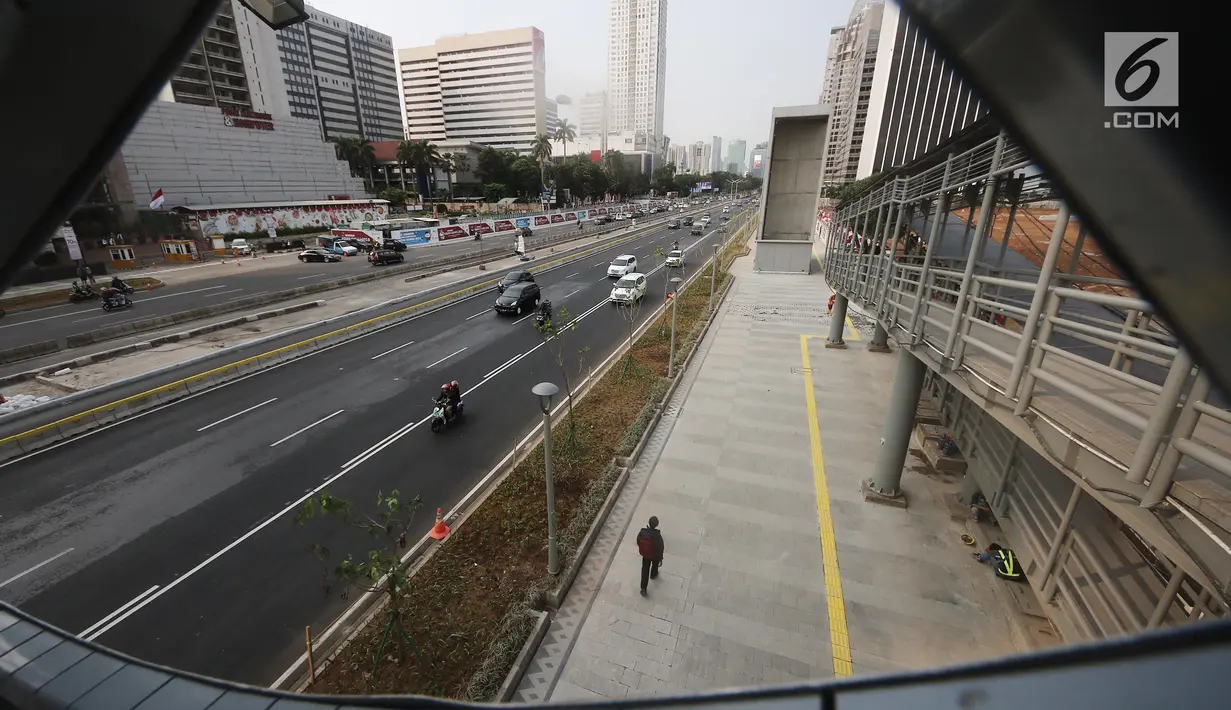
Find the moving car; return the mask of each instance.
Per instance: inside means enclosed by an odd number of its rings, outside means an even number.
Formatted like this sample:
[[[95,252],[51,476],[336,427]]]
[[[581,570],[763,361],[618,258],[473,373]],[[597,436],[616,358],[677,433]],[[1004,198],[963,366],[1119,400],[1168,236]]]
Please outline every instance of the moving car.
[[[298,254],[298,259],[302,262],[320,262],[324,263],[335,262],[341,262],[343,258],[341,255],[334,253],[322,248],[305,249]]]
[[[376,249],[369,253],[368,258],[369,262],[374,265],[380,265],[392,263],[399,263],[404,261],[404,254],[391,249]]]
[[[626,215],[622,213],[615,215],[615,220],[618,221],[623,221],[627,219]]]
[[[526,311],[537,307],[540,301],[540,290],[537,284],[531,281],[512,284],[503,290],[493,306],[497,313],[511,313],[519,315]]]
[[[609,296],[609,302],[621,304],[632,304],[637,302],[645,296],[648,286],[648,279],[644,274],[633,272],[627,274],[616,283]]]
[[[532,272],[525,270],[515,270],[507,273],[501,281],[497,285],[498,292],[502,293],[508,288],[519,283],[534,283],[534,278]]]
[[[683,224],[687,226],[691,226],[694,222],[694,218],[692,216],[688,216],[683,218]]]
[[[693,225],[690,231],[690,235],[703,235],[703,225]]]
[[[400,252],[404,251],[408,248],[406,244],[395,239],[387,238],[382,241],[380,248],[383,249],[389,249]]]
[[[327,247],[328,251],[338,255],[347,256],[354,256],[359,253],[359,249],[351,244],[338,240],[333,243],[330,247]]]
[[[666,267],[684,267],[685,256],[683,251],[679,250],[673,250],[668,253],[665,261]]]
[[[608,278],[617,278],[625,276],[636,271],[637,261],[634,255],[625,254],[615,258],[609,266],[607,272]]]
[[[516,234],[524,237],[528,237],[533,236],[533,230],[529,227],[521,227],[516,230]]]
[[[672,219],[668,224],[668,229],[681,229],[681,221],[678,219]]]

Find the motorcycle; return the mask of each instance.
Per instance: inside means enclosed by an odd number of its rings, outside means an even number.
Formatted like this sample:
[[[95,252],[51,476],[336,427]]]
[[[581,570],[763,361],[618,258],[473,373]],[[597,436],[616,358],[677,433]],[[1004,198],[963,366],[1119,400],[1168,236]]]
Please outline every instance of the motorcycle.
[[[110,286],[112,288],[124,294],[131,294],[135,293],[135,289],[122,281],[113,281]]]
[[[130,307],[134,304],[125,294],[116,289],[106,289],[102,296],[102,308],[106,311],[110,311]]]
[[[444,429],[448,424],[456,421],[461,417],[464,411],[464,404],[460,399],[455,406],[452,418],[447,418],[445,412],[445,405],[436,400],[433,400],[434,408],[430,428],[433,433],[438,433]]]
[[[99,293],[90,288],[86,287],[80,291],[70,291],[69,298],[71,303],[78,303],[89,300],[95,299],[99,297]]]
[[[536,324],[550,324],[552,316],[552,307],[550,301],[543,301],[535,315],[534,319]]]

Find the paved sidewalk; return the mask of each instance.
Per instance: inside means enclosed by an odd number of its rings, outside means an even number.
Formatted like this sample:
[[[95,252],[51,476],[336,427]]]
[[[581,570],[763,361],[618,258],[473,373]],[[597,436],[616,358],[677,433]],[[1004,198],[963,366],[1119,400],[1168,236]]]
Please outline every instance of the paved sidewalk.
[[[867,340],[848,321],[846,350],[825,350],[827,287],[820,276],[754,275],[751,255],[735,262],[736,284],[639,462],[520,686],[515,701],[540,702],[683,693],[945,665],[1015,652],[1008,607],[989,568],[974,561],[957,536],[966,531],[966,509],[952,502],[958,483],[915,472],[919,462],[909,457],[903,485],[911,504],[906,510],[864,503],[858,487],[875,460],[897,355],[869,353],[857,338]],[[652,514],[659,517],[666,545],[665,564],[646,597],[640,597],[635,533]]]

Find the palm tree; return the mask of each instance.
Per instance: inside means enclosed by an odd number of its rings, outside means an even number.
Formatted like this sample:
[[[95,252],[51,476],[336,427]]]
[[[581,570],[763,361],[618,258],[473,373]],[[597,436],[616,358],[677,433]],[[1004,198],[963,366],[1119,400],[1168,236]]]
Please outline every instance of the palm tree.
[[[564,158],[567,159],[567,143],[576,139],[576,133],[575,126],[571,125],[567,119],[559,119],[557,128],[554,134],[554,138],[562,143],[563,146]]]
[[[359,145],[357,139],[349,137],[334,137],[330,139],[335,148],[335,153],[338,159],[344,160],[348,163],[352,177],[354,176],[358,169],[359,163]]]
[[[368,175],[368,185],[374,192],[374,177],[373,170],[375,162],[375,151],[371,141],[364,137],[360,137],[354,140],[357,162],[361,166],[366,167]]]
[[[550,138],[545,134],[538,134],[532,143],[531,156],[538,160],[540,168],[540,190],[546,187],[544,173],[544,165],[545,161],[550,159],[553,147]]]
[[[417,176],[422,176],[429,193],[431,192],[431,168],[440,165],[443,159],[437,147],[428,141],[424,140],[409,141],[406,158],[406,162],[415,170]],[[430,193],[420,197],[431,197]],[[416,180],[416,188],[419,181]]]
[[[404,192],[406,188],[405,181],[405,173],[407,166],[413,162],[414,156],[414,141],[404,140],[399,143],[396,152],[396,159],[399,165],[399,169],[401,181],[401,188]]]
[[[464,152],[455,152],[448,155],[450,166],[452,170],[452,175],[456,175],[469,172],[471,168],[468,154]],[[453,184],[451,181],[450,186],[450,196],[453,200]]]

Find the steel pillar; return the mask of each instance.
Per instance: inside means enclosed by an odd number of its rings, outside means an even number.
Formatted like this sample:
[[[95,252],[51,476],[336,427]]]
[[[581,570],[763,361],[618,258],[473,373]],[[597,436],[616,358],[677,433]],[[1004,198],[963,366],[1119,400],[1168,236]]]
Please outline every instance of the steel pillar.
[[[865,502],[873,502],[906,508],[906,499],[900,487],[902,471],[907,455],[924,378],[927,369],[923,361],[910,352],[900,351],[891,397],[881,440],[881,447],[873,475],[861,485]]]
[[[831,318],[830,331],[825,346],[827,348],[835,348],[842,349],[846,347],[843,337],[847,312],[848,300],[846,296],[837,292]]]
[[[888,341],[888,332],[884,326],[878,321],[875,324],[873,336],[867,347],[868,351],[876,353],[890,353]]]
[[[1026,319],[1022,326],[1022,330],[1008,380],[1004,390],[1010,398],[1015,398],[1030,353],[1034,336],[1040,330],[1039,319],[1045,303],[1070,216],[1068,204],[1062,203],[1058,212],[1047,251],[1045,254]],[[1039,340],[1040,345],[1045,341]]]

